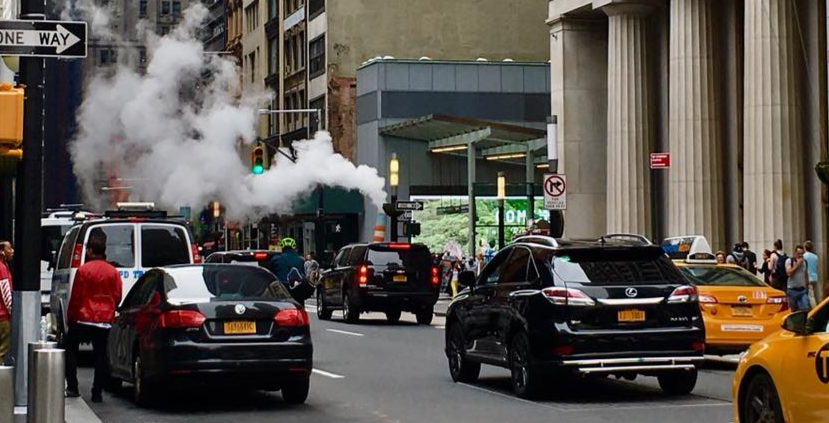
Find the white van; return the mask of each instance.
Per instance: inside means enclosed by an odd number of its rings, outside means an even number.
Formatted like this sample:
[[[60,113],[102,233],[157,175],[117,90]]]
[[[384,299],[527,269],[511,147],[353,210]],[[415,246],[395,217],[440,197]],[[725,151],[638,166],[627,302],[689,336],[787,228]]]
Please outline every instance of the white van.
[[[46,315],[50,309],[50,295],[52,283],[53,267],[56,260],[58,251],[65,236],[72,226],[77,224],[88,216],[94,216],[90,213],[69,207],[63,208],[56,209],[49,209],[41,220],[42,233],[41,240],[41,267],[40,278],[41,300],[41,315]]]

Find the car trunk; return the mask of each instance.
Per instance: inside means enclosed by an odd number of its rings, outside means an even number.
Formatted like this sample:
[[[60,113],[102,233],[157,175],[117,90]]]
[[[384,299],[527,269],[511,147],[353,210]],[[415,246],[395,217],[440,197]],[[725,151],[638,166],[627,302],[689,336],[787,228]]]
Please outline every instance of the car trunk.
[[[709,302],[704,302],[701,307],[704,312],[724,318],[729,319],[752,321],[761,320],[771,320],[783,307],[782,303],[768,303],[768,297],[783,297],[784,293],[760,287],[726,287],[707,286],[699,288],[703,301],[707,296]]]
[[[278,341],[287,341],[294,333],[297,328],[293,327],[283,327],[275,323],[275,315],[281,310],[297,310],[292,302],[280,302],[258,301],[249,299],[241,300],[214,300],[208,301],[178,305],[177,310],[197,311],[206,318],[197,335],[190,337],[195,341],[229,343],[235,342]],[[196,335],[197,331],[188,331],[191,335]]]
[[[431,279],[432,264],[428,249],[417,245],[405,244],[388,246],[384,245],[371,245],[367,252],[365,264],[367,269],[370,273],[370,285],[392,292],[428,292],[432,290]]]

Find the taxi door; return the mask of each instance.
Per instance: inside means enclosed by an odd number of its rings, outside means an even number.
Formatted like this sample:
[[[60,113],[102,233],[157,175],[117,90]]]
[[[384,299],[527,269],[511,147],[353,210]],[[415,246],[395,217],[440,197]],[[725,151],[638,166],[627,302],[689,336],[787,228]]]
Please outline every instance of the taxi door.
[[[809,326],[812,333],[808,335],[794,337],[789,344],[793,347],[787,351],[786,357],[782,357],[783,367],[783,379],[778,384],[777,389],[784,392],[782,396],[788,399],[791,420],[798,423],[825,422],[829,407],[829,301],[824,301],[820,309],[811,315]]]

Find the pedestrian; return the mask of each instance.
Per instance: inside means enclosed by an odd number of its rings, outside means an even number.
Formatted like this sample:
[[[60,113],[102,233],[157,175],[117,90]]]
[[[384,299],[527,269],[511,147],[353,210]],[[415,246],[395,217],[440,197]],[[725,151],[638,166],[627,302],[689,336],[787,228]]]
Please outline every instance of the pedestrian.
[[[782,240],[779,239],[774,242],[774,249],[771,254],[769,268],[771,271],[771,284],[773,288],[786,292],[788,276],[785,267],[785,263],[788,258],[787,254],[783,251],[783,245]]]
[[[772,282],[772,278],[771,257],[772,252],[768,249],[764,249],[762,253],[762,259],[761,266],[759,271],[763,278],[763,280],[767,285],[771,286]]]
[[[12,295],[13,289],[11,273],[8,266],[14,255],[14,249],[9,241],[3,240],[0,243],[0,364],[3,364],[8,350],[11,333],[11,325]]]
[[[305,261],[304,268],[305,274],[308,280],[315,284],[317,279],[320,267],[319,263],[315,260],[313,252],[309,252],[305,257]]]
[[[92,402],[102,402],[102,392],[109,378],[107,351],[107,340],[117,307],[121,300],[122,290],[122,283],[118,270],[106,261],[106,243],[100,238],[90,238],[87,244],[86,261],[77,271],[71,291],[68,307],[68,328],[65,339],[66,363],[67,397],[80,397],[77,376],[77,362],[78,350],[81,343],[92,342],[95,367],[92,389]]]
[[[305,276],[305,262],[301,256],[296,252],[296,242],[293,238],[287,237],[281,240],[282,252],[274,256],[271,261],[271,267],[274,274],[280,282],[290,289],[289,273],[295,268],[303,279]]]
[[[742,242],[743,251],[745,256],[745,260],[747,264],[746,270],[747,270],[753,274],[757,275],[757,257],[755,253],[749,249],[749,243],[745,241]]]
[[[716,260],[716,264],[719,265],[726,264],[727,260],[726,255],[722,250],[716,252],[715,256]]]
[[[460,261],[453,262],[453,266],[450,284],[452,292],[452,298],[456,297],[460,291],[459,279],[458,279],[461,269],[461,265]]]
[[[819,294],[817,283],[818,283],[818,271],[819,259],[817,255],[813,252],[814,246],[811,240],[806,240],[803,245],[805,252],[803,256],[807,266],[807,272],[809,284],[807,288],[810,307],[815,307],[817,304],[816,294]]]
[[[807,265],[803,256],[805,251],[802,245],[796,245],[794,255],[786,261],[786,272],[788,276],[787,285],[787,295],[789,300],[789,304],[792,311],[810,310],[807,287],[808,277]]]

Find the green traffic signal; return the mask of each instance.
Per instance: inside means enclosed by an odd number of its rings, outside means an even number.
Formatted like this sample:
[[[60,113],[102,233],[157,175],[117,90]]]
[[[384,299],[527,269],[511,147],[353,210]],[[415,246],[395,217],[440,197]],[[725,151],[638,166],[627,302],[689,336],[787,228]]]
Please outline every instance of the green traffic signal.
[[[258,163],[254,165],[252,169],[252,173],[256,175],[259,175],[264,173],[264,166],[261,164]]]

